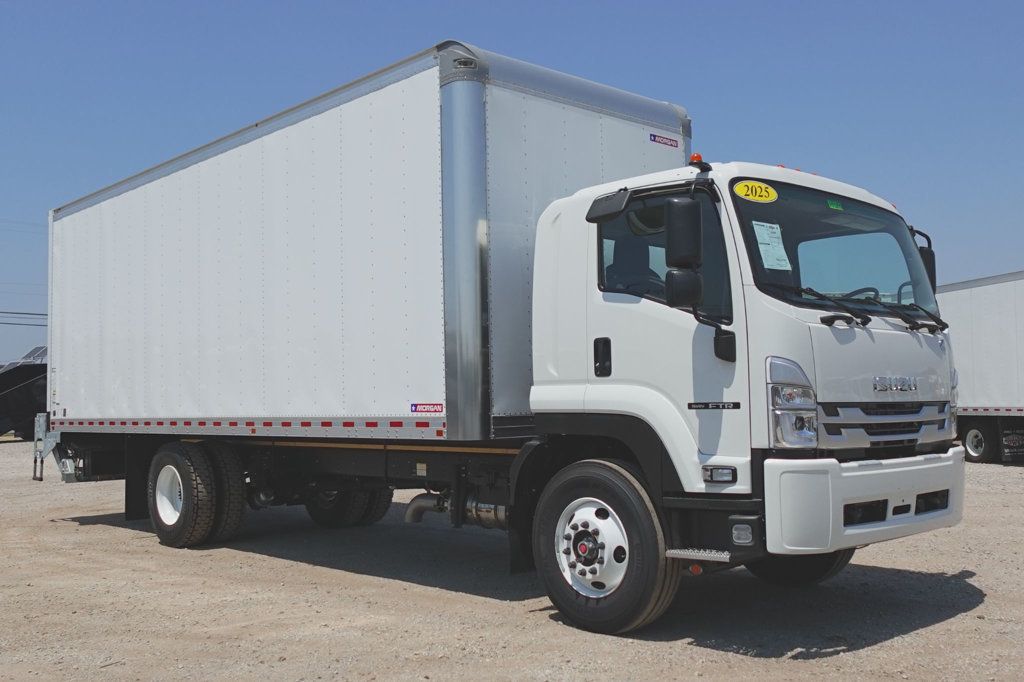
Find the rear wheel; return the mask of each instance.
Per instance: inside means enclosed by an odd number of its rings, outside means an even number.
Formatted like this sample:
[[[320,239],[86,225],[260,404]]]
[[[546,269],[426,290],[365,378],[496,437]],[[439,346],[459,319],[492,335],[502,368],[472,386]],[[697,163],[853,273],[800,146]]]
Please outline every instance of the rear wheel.
[[[357,525],[371,525],[383,519],[387,513],[393,501],[393,490],[388,488],[369,492],[367,506],[365,511],[359,520]]]
[[[172,547],[188,547],[200,544],[208,538],[213,528],[217,510],[215,474],[206,453],[198,446],[192,443],[174,442],[161,446],[151,462],[148,479],[148,502],[151,522],[161,543]]]
[[[330,528],[340,528],[353,526],[361,522],[368,509],[370,501],[370,492],[358,490],[348,491],[336,491],[321,491],[314,494],[307,502],[305,506],[311,518],[319,525]]]
[[[216,511],[215,520],[208,541],[213,543],[226,542],[236,534],[242,523],[247,504],[245,474],[242,459],[229,444],[213,441],[202,444],[209,456],[214,472],[216,487]]]
[[[604,633],[623,633],[643,626],[661,615],[675,596],[681,575],[681,563],[665,558],[665,542],[655,509],[637,476],[621,463],[598,460],[587,460],[569,466],[557,473],[546,486],[538,502],[533,531],[534,552],[540,576],[553,603],[568,620],[581,628]]]
[[[750,572],[759,578],[773,584],[786,587],[801,587],[813,585],[832,577],[848,565],[855,551],[851,548],[825,554],[805,555],[771,555],[745,565]]]
[[[962,433],[962,441],[965,448],[965,459],[970,462],[979,463],[995,461],[999,446],[997,429],[991,424],[980,421],[972,421],[965,424]]]

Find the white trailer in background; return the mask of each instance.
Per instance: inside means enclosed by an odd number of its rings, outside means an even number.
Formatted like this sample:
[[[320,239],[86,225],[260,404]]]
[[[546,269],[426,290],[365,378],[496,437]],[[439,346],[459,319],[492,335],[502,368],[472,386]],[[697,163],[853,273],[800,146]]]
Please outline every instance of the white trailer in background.
[[[956,524],[963,513],[963,453],[953,445],[951,358],[934,301],[934,254],[887,202],[859,188],[794,170],[744,163],[709,164],[689,155],[690,121],[683,109],[450,41],[53,211],[51,221],[49,413],[37,415],[36,476],[51,451],[66,482],[124,478],[127,516],[150,518],[160,541],[176,548],[229,540],[247,507],[304,503],[314,522],[333,528],[372,524],[384,517],[396,488],[427,490],[407,504],[406,520],[445,511],[453,523],[508,529],[513,567],[537,568],[552,600],[571,622],[601,632],[625,632],[656,619],[671,602],[682,577],[743,565],[765,581],[810,585],[841,571],[858,547]]]
[[[1020,341],[1024,338],[1024,270],[939,286],[937,292],[942,316],[950,325],[958,375],[958,432],[966,450],[966,459],[976,462],[1024,460],[1024,349]]]

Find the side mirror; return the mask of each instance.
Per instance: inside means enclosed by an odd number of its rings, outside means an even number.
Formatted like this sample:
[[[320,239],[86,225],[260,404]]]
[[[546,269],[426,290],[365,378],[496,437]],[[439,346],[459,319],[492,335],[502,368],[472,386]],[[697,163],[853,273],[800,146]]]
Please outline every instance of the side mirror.
[[[702,228],[701,205],[697,200],[683,197],[675,197],[667,200],[664,206],[664,224],[666,232],[666,265],[671,269],[697,269],[702,263]]]
[[[919,246],[918,249],[928,276],[933,292],[936,291],[937,281],[935,251],[929,246]]]
[[[702,275],[692,269],[669,269],[666,274],[666,301],[671,308],[695,308],[702,302],[703,286]]]

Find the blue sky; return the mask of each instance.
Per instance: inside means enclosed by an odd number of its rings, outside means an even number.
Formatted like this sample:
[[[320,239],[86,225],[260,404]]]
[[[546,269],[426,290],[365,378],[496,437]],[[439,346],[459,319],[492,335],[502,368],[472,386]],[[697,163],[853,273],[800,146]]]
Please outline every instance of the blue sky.
[[[686,106],[694,120],[694,147],[709,160],[744,160],[784,164],[860,185],[894,202],[909,220],[936,238],[940,283],[1024,268],[1019,196],[1024,183],[1024,43],[1018,34],[1024,18],[1020,4],[987,2],[506,2],[61,2],[0,0],[0,310],[45,311],[46,215],[51,208],[446,39],[456,38],[505,54]],[[0,361],[19,355],[46,338],[41,328],[0,326]]]

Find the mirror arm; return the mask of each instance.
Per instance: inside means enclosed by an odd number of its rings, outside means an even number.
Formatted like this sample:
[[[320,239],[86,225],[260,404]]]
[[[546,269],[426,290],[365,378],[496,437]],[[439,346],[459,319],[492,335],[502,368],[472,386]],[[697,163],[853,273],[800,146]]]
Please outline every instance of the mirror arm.
[[[716,357],[727,362],[736,362],[736,336],[734,332],[726,329],[718,322],[705,316],[695,308],[691,312],[697,322],[711,327],[715,329],[714,344],[714,350]]]

